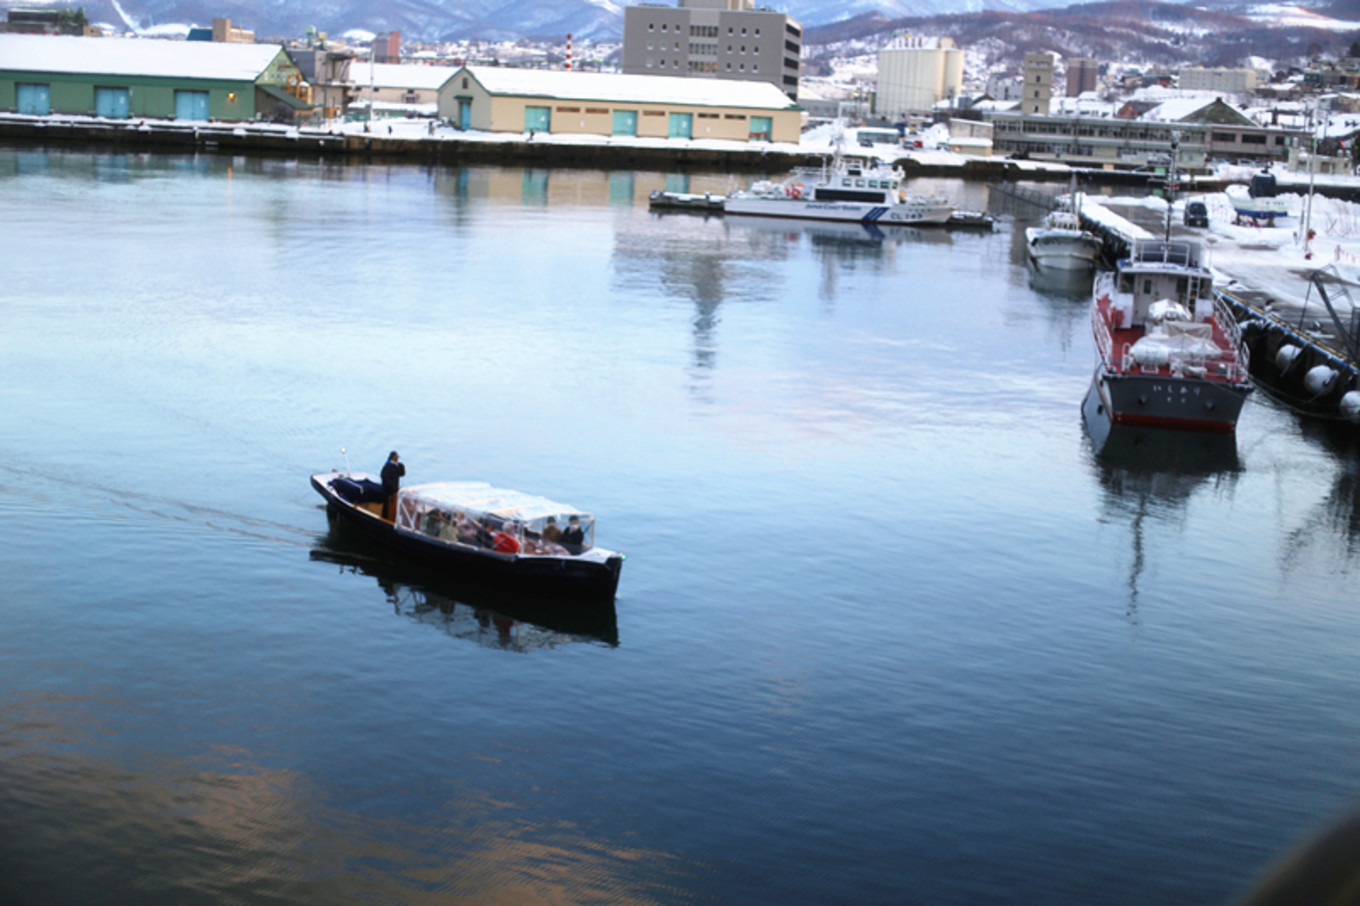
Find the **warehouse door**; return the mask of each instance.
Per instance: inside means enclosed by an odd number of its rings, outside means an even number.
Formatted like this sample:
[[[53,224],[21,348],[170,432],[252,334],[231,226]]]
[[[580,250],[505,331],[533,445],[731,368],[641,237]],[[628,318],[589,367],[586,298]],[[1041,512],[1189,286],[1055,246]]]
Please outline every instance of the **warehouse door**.
[[[175,106],[175,120],[192,120],[207,121],[209,117],[209,94],[205,91],[176,90],[174,94]]]
[[[692,137],[692,114],[671,113],[669,117],[669,138],[685,138],[687,139]]]
[[[618,136],[637,136],[637,112],[619,110],[613,112],[613,121],[612,134]]]
[[[526,106],[525,111],[525,131],[530,133],[539,132],[550,132],[550,107],[544,107]]]
[[[15,86],[17,90],[17,110],[19,114],[44,116],[50,114],[50,86],[46,84],[19,83]]]
[[[127,118],[130,113],[130,97],[128,88],[95,87],[95,111],[97,116],[108,118],[119,119]]]
[[[749,133],[748,137],[750,141],[771,141],[772,117],[751,116],[749,119]]]
[[[459,129],[465,131],[471,129],[472,111],[472,99],[460,97],[458,100],[458,117],[457,124]]]

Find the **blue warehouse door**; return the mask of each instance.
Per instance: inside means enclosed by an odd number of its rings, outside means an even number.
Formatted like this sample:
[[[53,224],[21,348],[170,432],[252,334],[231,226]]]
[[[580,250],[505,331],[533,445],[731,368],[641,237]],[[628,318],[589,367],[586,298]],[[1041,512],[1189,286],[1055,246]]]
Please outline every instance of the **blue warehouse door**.
[[[669,138],[692,138],[692,114],[686,114],[672,113],[669,117]]]
[[[209,117],[209,94],[205,91],[176,90],[174,94],[175,108],[175,120],[196,120],[207,121]]]
[[[750,141],[771,141],[772,121],[772,117],[752,116],[749,119],[749,132],[748,137]]]
[[[16,87],[17,113],[28,115],[50,115],[50,86],[46,84],[18,83]]]
[[[458,117],[457,124],[459,129],[465,131],[471,129],[472,109],[472,100],[469,98],[458,98]]]
[[[127,118],[130,113],[130,103],[129,90],[124,88],[95,87],[95,112],[97,116],[108,118],[120,119]]]
[[[550,107],[543,107],[526,106],[525,111],[525,132],[550,132]]]
[[[613,114],[613,121],[612,134],[622,136],[637,136],[637,112],[617,110]]]

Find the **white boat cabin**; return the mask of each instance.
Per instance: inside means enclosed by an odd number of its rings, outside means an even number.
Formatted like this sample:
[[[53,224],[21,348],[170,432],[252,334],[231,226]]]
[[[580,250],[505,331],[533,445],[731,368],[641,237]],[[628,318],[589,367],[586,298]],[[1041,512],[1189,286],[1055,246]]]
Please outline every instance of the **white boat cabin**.
[[[1111,298],[1113,325],[1118,328],[1141,327],[1159,319],[1153,316],[1163,309],[1153,309],[1157,303],[1167,300],[1177,303],[1197,322],[1208,322],[1213,316],[1212,275],[1204,260],[1204,250],[1198,242],[1181,240],[1135,239],[1129,258],[1119,261],[1117,278]]]

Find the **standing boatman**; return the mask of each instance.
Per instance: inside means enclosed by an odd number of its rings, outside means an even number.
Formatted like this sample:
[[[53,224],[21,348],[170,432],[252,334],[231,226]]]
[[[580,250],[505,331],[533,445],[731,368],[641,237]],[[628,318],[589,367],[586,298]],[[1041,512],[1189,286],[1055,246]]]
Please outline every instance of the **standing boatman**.
[[[394,450],[390,454],[381,471],[381,482],[384,496],[383,513],[383,518],[390,522],[394,522],[396,500],[401,478],[405,475],[405,465],[399,462],[398,452]]]

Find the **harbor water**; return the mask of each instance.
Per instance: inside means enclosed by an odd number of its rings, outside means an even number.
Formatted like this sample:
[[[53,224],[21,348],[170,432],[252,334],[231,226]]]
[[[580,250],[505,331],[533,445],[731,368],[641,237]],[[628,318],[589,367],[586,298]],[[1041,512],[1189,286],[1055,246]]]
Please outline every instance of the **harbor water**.
[[[1252,397],[1232,438],[1120,433],[1082,419],[1094,363],[1085,282],[1027,269],[1021,215],[1005,213],[996,232],[864,228],[648,212],[650,190],[725,191],[729,177],[636,172],[361,166],[247,158],[120,155],[0,148],[1,308],[3,623],[0,640],[0,901],[7,903],[491,902],[1077,904],[1216,903],[1239,896],[1278,856],[1358,803],[1360,460],[1349,440]],[[307,475],[347,465],[376,472],[391,448],[401,452],[409,484],[467,477],[549,496],[596,514],[598,544],[627,553],[615,607],[581,610],[414,570],[332,527]],[[967,209],[989,205],[986,186],[937,181]]]

